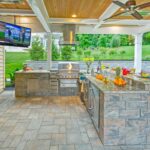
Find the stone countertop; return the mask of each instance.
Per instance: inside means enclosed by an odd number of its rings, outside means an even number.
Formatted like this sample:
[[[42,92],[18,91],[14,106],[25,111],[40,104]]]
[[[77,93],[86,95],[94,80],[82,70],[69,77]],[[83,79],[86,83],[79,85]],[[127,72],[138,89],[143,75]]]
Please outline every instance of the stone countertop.
[[[146,84],[150,84],[150,79],[148,78],[143,78],[137,75],[133,74],[129,74],[127,75],[122,75],[122,77],[134,80],[135,81],[140,82]],[[107,72],[115,75],[115,71],[113,71],[109,69],[104,69],[104,73],[106,71]]]
[[[122,93],[149,93],[149,92],[138,88],[133,86],[126,85],[123,87],[121,87],[114,85],[115,84],[111,81],[110,83],[106,84],[99,80],[94,77],[90,76],[86,76],[86,78],[90,81],[98,88],[103,92],[106,93],[119,93],[117,94]]]
[[[136,81],[141,82],[145,84],[150,84],[150,79],[149,78],[145,78],[139,77],[136,75],[128,74],[130,75],[124,76],[124,77],[135,80]]]

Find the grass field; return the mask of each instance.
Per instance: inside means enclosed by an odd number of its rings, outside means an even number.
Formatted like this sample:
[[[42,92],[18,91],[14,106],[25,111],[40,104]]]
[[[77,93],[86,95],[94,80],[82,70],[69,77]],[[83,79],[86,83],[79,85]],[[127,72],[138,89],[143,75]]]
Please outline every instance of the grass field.
[[[11,73],[15,71],[15,69],[22,69],[23,63],[25,63],[26,60],[30,60],[30,56],[29,53],[25,52],[6,52],[6,78],[9,78],[9,73]],[[101,55],[99,51],[95,50],[92,51],[92,56],[99,56],[99,59],[102,60],[133,60],[134,56],[134,47],[132,46],[127,46],[129,47],[123,47],[110,49],[117,52],[116,53],[112,55],[108,54],[110,53],[110,50],[108,49],[106,54],[105,55]],[[144,45],[143,48],[143,60],[150,60],[150,45]],[[75,51],[74,53],[73,51],[71,60],[79,60],[79,56],[78,56]],[[120,54],[120,50],[121,51],[124,50],[125,50],[125,52],[124,54]],[[81,55],[80,60],[82,60],[82,57],[85,57]],[[60,60],[61,60],[61,58],[57,59]]]
[[[9,73],[11,73],[15,71],[15,69],[22,69],[23,64],[26,60],[30,60],[30,56],[29,53],[25,52],[6,52],[6,66],[5,64],[6,70],[6,78],[9,78]]]
[[[127,46],[125,47],[113,48],[109,49],[111,48],[107,48],[107,50],[106,54],[103,54],[103,55],[99,52],[101,51],[96,50],[92,50],[92,56],[95,57],[95,60],[133,60],[134,58],[134,46]],[[143,60],[150,60],[150,45],[145,45],[143,47],[142,54],[143,56],[142,55]],[[72,56],[71,60],[75,60],[74,61],[81,59],[79,60],[83,60],[84,55],[83,55],[79,57],[76,53],[75,50],[72,55]],[[110,55],[110,51],[114,51],[117,53],[113,54]],[[125,53],[124,54],[120,54],[121,51],[125,51]],[[61,58],[57,59],[60,60],[61,60]]]

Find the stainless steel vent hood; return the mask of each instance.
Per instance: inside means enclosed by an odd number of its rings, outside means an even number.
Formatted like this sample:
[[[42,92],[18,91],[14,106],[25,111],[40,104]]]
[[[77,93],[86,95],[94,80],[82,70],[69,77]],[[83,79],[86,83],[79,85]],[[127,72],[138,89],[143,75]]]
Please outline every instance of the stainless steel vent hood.
[[[65,24],[65,26],[64,24],[62,28],[63,32],[63,37],[61,40],[60,38],[59,45],[70,45],[74,46],[78,44],[79,44],[76,40],[75,42],[75,38],[76,26],[71,24]]]

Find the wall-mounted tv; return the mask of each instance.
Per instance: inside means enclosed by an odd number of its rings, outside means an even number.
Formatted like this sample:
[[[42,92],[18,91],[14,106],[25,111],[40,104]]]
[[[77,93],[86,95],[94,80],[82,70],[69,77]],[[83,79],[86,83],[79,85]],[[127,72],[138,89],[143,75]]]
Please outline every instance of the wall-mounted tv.
[[[15,46],[22,47],[26,47],[30,46],[31,34],[31,29],[12,24],[3,22],[0,21],[0,45]]]

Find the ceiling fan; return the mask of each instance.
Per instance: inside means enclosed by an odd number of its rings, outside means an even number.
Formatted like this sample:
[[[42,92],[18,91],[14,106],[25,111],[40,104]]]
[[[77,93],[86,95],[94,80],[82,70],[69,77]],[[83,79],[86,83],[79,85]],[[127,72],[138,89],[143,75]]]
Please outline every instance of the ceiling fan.
[[[143,9],[147,7],[150,7],[150,2],[148,2],[138,5],[136,5],[136,0],[128,0],[125,4],[119,1],[114,0],[113,2],[112,0],[112,2],[122,8],[123,10],[122,12],[114,15],[104,20],[105,21],[112,18],[119,16],[123,14],[127,14],[130,15],[139,20],[142,19],[143,19],[143,17],[139,12],[139,10]]]

